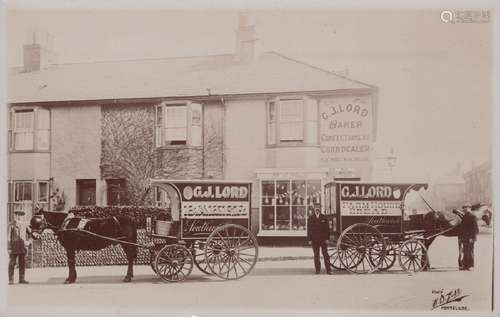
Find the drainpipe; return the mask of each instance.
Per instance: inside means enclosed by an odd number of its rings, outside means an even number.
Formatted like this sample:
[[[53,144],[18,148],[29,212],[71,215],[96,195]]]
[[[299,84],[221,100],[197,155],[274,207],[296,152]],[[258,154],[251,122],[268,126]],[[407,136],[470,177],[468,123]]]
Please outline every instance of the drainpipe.
[[[226,125],[226,110],[227,112],[225,101],[223,96],[221,96],[220,99],[221,103],[223,107],[223,111],[222,124],[223,125],[222,134],[221,139],[222,137],[222,160],[221,164],[222,174],[222,178],[225,179],[225,165],[224,163],[226,158],[224,148],[225,150],[225,145]]]

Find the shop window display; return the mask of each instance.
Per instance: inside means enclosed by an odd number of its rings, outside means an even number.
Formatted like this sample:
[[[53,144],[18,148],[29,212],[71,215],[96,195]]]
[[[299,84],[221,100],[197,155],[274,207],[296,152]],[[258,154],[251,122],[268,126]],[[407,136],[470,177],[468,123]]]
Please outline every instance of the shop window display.
[[[261,204],[261,229],[265,231],[306,231],[307,225],[308,210],[312,210],[315,207],[320,207],[321,203],[321,184],[320,180],[278,180],[274,181],[262,181]]]

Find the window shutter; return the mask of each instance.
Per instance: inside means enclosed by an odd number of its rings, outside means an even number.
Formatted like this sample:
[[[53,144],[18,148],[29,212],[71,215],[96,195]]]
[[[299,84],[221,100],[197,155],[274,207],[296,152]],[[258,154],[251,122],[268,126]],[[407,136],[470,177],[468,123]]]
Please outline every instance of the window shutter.
[[[13,145],[14,143],[13,138],[13,134],[14,118],[14,112],[11,110],[10,109],[9,115],[8,140],[8,142],[9,150],[13,150]]]
[[[50,142],[50,113],[48,109],[40,108],[37,111],[37,122],[36,126],[37,130],[36,137],[37,135],[37,148],[40,150],[49,150]]]
[[[163,128],[162,130],[163,124],[163,106],[158,104],[155,108],[155,143],[156,147],[161,147],[163,144]]]
[[[306,101],[307,108],[306,109],[306,142],[309,144],[318,144],[318,103],[316,99],[311,98],[307,98]]]
[[[267,128],[268,140],[268,144],[271,145],[275,145],[276,143],[276,119],[277,113],[276,102],[271,100],[268,104],[267,111],[267,122],[268,126]]]
[[[190,130],[190,145],[195,146],[202,146],[202,105],[195,103],[191,103],[189,109],[190,109],[190,113],[188,122]]]
[[[13,201],[13,186],[12,182],[8,182],[8,195],[7,200],[9,203]]]

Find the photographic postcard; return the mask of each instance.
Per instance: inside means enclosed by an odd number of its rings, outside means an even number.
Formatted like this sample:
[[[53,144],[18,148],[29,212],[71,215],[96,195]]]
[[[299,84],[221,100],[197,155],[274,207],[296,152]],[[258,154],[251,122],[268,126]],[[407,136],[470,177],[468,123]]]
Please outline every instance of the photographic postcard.
[[[51,1],[43,4],[15,1],[5,3],[2,14],[5,54],[3,128],[6,170],[3,185],[5,254],[5,314],[47,316],[56,314],[205,316],[236,313],[243,315],[458,314],[492,315],[497,312],[494,268],[495,186],[496,131],[495,125],[498,79],[498,3],[490,2],[451,6],[447,4],[406,8],[387,4],[366,8],[327,3],[230,4],[187,6],[176,3],[87,2]]]

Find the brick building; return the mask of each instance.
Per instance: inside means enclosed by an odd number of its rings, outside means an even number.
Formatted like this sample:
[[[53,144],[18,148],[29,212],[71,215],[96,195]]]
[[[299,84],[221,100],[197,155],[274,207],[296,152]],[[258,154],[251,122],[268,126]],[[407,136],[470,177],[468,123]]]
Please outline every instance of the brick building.
[[[369,181],[371,173],[371,149],[376,136],[377,90],[374,86],[350,79],[287,57],[276,52],[254,53],[255,30],[241,15],[235,54],[225,55],[51,65],[43,63],[43,47],[37,43],[24,45],[24,67],[10,70],[8,90],[9,114],[9,157],[8,162],[9,216],[15,208],[26,209],[28,220],[36,202],[52,210],[66,210],[76,205],[162,204],[162,194],[145,192],[150,178],[252,180],[252,229],[260,237],[305,237],[307,206],[323,204],[322,187],[336,176],[350,176]]]

